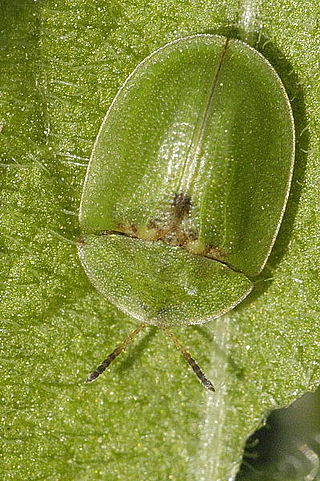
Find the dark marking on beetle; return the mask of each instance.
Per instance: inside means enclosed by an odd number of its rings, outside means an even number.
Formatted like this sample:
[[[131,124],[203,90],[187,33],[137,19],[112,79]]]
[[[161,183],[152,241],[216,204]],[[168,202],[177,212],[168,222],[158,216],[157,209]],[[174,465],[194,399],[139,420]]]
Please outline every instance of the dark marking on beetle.
[[[85,241],[84,236],[80,236],[76,241],[76,243],[78,246],[79,247],[83,247],[85,245]]]
[[[180,193],[179,194],[175,194],[172,204],[174,211],[174,215],[177,220],[181,222],[183,218],[189,215],[192,205],[190,196],[188,194]]]
[[[117,225],[115,229],[103,231],[101,235],[121,235],[136,238],[150,242],[161,241],[172,246],[184,248],[191,253],[223,262],[225,258],[225,254],[222,249],[214,246],[202,244],[202,242],[198,242],[198,233],[191,228],[186,229],[182,221],[189,216],[192,206],[191,198],[188,194],[182,193],[176,193],[170,205],[166,220],[156,217],[150,220],[146,226],[140,226],[133,223],[128,223],[122,222]]]
[[[191,207],[191,200],[188,195],[183,193],[175,194],[175,195],[171,204],[169,212],[167,216],[167,220],[164,222],[157,219],[154,219],[149,222],[150,227],[157,230],[157,237],[164,240],[170,237],[177,237],[181,238],[179,243],[184,244],[185,242],[183,239],[187,237],[186,233],[182,231],[181,226],[183,219],[189,215]]]
[[[226,254],[223,249],[219,248],[220,247],[209,246],[207,251],[205,255],[210,258],[221,261],[224,261]]]
[[[119,223],[118,226],[119,231],[130,236],[136,237],[137,235],[137,229],[136,225],[132,223],[131,224]]]

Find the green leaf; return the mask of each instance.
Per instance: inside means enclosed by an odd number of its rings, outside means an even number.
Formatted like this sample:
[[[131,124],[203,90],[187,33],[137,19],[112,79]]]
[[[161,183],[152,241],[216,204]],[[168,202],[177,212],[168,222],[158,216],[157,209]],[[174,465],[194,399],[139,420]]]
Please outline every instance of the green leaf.
[[[2,358],[5,368],[1,377],[5,480],[120,480],[129,479],[210,481],[232,479],[240,463],[245,439],[260,425],[269,409],[284,406],[319,383],[319,370],[317,334],[319,327],[319,107],[317,100],[319,88],[317,2],[285,1],[238,2],[143,0],[120,1],[46,0],[4,0],[1,7],[1,149],[2,183],[1,216]],[[273,251],[254,293],[232,313],[204,326],[178,328],[175,332],[214,382],[217,392],[213,395],[202,388],[161,332],[151,327],[106,374],[90,386],[83,383],[88,373],[135,327],[135,323],[111,306],[93,288],[79,263],[75,244],[79,234],[78,209],[87,164],[99,126],[120,85],[139,62],[155,49],[174,39],[202,32],[238,34],[257,46],[281,76],[292,103],[296,123],[297,152],[293,184],[283,223]]]

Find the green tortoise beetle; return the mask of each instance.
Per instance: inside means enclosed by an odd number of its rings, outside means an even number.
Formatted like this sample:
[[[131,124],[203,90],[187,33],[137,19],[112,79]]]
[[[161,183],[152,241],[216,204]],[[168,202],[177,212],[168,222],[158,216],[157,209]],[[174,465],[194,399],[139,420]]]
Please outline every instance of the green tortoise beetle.
[[[171,338],[207,389],[214,390],[213,386],[190,355],[170,330],[171,326],[205,323],[231,310],[251,292],[254,278],[264,267],[276,238],[289,194],[294,158],[294,124],[289,100],[281,81],[274,69],[260,53],[241,41],[215,35],[199,34],[174,41],[157,50],[139,64],[120,89],[108,111],[96,140],[86,176],[80,208],[80,223],[83,234],[77,245],[82,265],[95,288],[123,312],[138,320],[140,324],[86,380],[93,381],[121,353],[136,334],[149,324],[158,326]]]

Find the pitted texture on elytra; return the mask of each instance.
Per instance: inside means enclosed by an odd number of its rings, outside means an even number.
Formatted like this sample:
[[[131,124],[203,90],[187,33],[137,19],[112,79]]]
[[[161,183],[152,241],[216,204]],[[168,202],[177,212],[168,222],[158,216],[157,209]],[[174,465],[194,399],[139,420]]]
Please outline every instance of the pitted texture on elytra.
[[[168,245],[162,242],[145,241],[124,236],[111,234],[103,236],[89,235],[84,237],[79,245],[79,254],[83,265],[94,286],[115,305],[131,316],[146,323],[174,325],[202,323],[214,318],[229,310],[241,301],[252,290],[252,283],[243,274],[236,272],[219,262],[200,256],[191,254],[181,248]]]
[[[148,234],[153,222],[161,227],[169,225],[172,212],[172,201],[177,194],[183,194],[192,200],[192,210],[181,221],[181,232],[192,234],[204,246],[212,246],[225,252],[224,261],[250,276],[258,275],[267,260],[279,228],[287,199],[292,172],[294,144],[293,123],[290,105],[285,91],[275,70],[259,53],[242,42],[213,35],[198,35],[182,39],[167,45],[143,61],[129,77],[117,95],[104,121],[97,139],[86,178],[80,212],[81,227],[87,234],[109,230],[116,231],[120,225],[133,226]]]

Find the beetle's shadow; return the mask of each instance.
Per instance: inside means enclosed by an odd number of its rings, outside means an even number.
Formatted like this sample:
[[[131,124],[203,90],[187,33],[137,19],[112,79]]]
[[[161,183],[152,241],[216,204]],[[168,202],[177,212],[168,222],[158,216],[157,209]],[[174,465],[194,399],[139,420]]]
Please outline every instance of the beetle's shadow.
[[[262,31],[258,33],[254,32],[249,32],[249,36],[257,38],[255,47],[271,64],[275,69],[282,81],[289,97],[294,117],[296,142],[295,140],[295,161],[291,189],[284,216],[277,238],[267,263],[263,271],[258,277],[254,279],[255,284],[255,288],[251,294],[244,300],[238,308],[241,309],[261,295],[267,290],[272,281],[272,273],[287,251],[299,205],[299,201],[304,183],[310,135],[308,129],[303,87],[298,75],[295,71],[292,65],[279,48],[276,47],[265,32]],[[241,39],[241,34],[240,30],[237,26],[232,25],[205,32],[208,33],[222,35],[231,38]]]
[[[157,327],[151,327],[149,331],[145,334],[143,338],[131,348],[129,353],[123,358],[122,362],[117,365],[117,370],[120,374],[123,373],[131,368],[137,359],[139,357],[140,357],[144,350],[147,349],[150,343],[154,337],[157,331]]]
[[[124,374],[128,369],[129,371],[140,356],[141,356],[144,350],[146,350],[156,334],[159,328],[156,326],[150,326],[150,330],[134,347],[130,349],[130,353],[125,356],[122,360],[122,362],[118,363],[116,369],[119,374]],[[191,325],[187,327],[196,329],[203,338],[213,346],[214,351],[216,355],[224,359],[227,363],[230,369],[235,376],[239,379],[244,379],[244,370],[239,366],[235,362],[230,355],[226,355],[225,351],[217,344],[212,333],[207,330],[204,326],[198,325]]]
[[[215,340],[213,334],[205,326],[201,325],[194,325],[193,328],[198,331],[198,332],[213,348],[216,356],[222,358],[227,364],[229,369],[238,380],[243,380],[245,376],[245,372],[243,368],[238,365],[230,355],[226,354],[225,350],[223,350]]]

